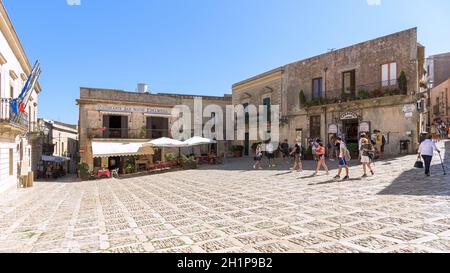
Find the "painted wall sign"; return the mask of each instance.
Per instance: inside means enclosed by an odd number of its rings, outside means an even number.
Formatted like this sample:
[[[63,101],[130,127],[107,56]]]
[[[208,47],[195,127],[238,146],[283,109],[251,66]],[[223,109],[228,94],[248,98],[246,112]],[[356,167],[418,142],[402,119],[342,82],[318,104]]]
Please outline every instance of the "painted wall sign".
[[[352,112],[347,112],[341,115],[341,120],[348,120],[357,119],[359,118],[358,115]]]
[[[329,125],[328,133],[331,134],[337,134],[338,132],[338,126],[336,124],[333,124]]]
[[[98,111],[116,112],[125,113],[142,113],[147,114],[164,115],[171,116],[171,113],[172,109],[166,108],[141,108],[137,107],[117,106],[102,106],[100,105],[96,107],[97,112]]]
[[[368,122],[361,122],[359,126],[359,131],[360,133],[365,132],[370,132],[370,123]]]
[[[404,105],[403,110],[404,113],[411,113],[415,112],[416,108],[416,105],[412,104],[408,104],[410,105]]]

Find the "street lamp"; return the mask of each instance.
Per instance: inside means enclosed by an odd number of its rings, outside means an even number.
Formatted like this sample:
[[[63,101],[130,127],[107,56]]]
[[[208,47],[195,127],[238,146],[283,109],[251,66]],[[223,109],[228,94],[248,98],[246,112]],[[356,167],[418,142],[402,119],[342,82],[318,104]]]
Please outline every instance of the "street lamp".
[[[427,110],[428,114],[428,118],[427,131],[429,132],[431,128],[431,117],[432,113],[431,100],[431,91],[433,87],[434,82],[430,80],[427,84],[427,97],[428,95],[427,101],[428,99],[427,105],[428,109]]]

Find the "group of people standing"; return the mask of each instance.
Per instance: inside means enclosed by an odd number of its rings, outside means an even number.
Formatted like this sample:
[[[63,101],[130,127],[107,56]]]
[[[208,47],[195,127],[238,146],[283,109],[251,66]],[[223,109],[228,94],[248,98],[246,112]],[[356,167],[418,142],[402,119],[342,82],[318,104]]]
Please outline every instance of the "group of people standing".
[[[443,121],[441,122],[437,122],[432,124],[431,127],[431,133],[432,141],[436,142],[440,142],[440,141],[448,138],[450,134],[450,129]]]
[[[291,147],[287,139],[276,149],[271,141],[266,144],[257,144],[255,151],[255,164],[252,168],[262,170],[262,164],[263,154],[265,151],[269,162],[269,168],[276,167],[275,160],[275,150],[280,150],[284,161],[288,166],[290,163],[290,159],[294,158],[294,164],[291,169],[292,171],[303,172],[302,156],[304,152],[301,142],[295,142]],[[343,171],[345,171],[344,180],[349,180],[349,163],[351,159],[351,154],[342,138],[341,137],[337,137],[333,140],[331,148],[329,145],[328,149],[332,149],[333,153],[336,153],[339,164],[338,165],[338,173],[335,177],[335,179],[340,179]],[[366,134],[362,134],[359,147],[360,153],[360,160],[363,165],[364,174],[363,178],[367,177],[367,171],[368,169],[373,176],[375,174],[372,165],[375,158],[375,149],[371,142]],[[320,139],[311,139],[309,142],[314,159],[317,163],[314,176],[318,175],[322,168],[324,169],[327,175],[329,175],[329,168],[326,162],[327,149]],[[334,160],[334,156],[330,159]]]

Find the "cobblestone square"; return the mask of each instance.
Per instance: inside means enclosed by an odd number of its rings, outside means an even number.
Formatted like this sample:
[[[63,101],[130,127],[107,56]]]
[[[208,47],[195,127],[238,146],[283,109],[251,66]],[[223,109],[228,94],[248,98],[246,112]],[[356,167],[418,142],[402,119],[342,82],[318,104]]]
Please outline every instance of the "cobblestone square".
[[[141,252],[182,253],[250,252],[263,253],[318,253],[327,252],[352,253],[381,252],[392,253],[415,252],[450,252],[450,176],[443,176],[438,156],[433,163],[433,175],[426,179],[420,170],[412,169],[416,156],[405,156],[377,162],[375,176],[363,180],[361,167],[353,163],[350,182],[333,180],[334,169],[330,176],[321,175],[313,177],[313,162],[306,162],[306,170],[302,173],[290,172],[281,160],[277,169],[255,171],[251,169],[252,163],[247,159],[230,159],[223,167],[204,166],[198,170],[183,171],[119,180],[38,182],[33,189],[13,190],[0,197],[0,252],[137,253]],[[333,162],[328,164],[335,167]]]

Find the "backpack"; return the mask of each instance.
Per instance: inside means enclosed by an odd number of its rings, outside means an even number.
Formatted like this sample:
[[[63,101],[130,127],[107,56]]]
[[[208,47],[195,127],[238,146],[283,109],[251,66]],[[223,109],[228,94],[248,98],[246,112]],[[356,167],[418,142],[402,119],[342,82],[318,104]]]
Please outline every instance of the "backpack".
[[[345,157],[345,159],[348,163],[352,158],[350,152],[347,147],[345,147],[345,151],[344,155]]]
[[[301,154],[302,152],[302,147],[298,144],[296,144],[296,154]]]

